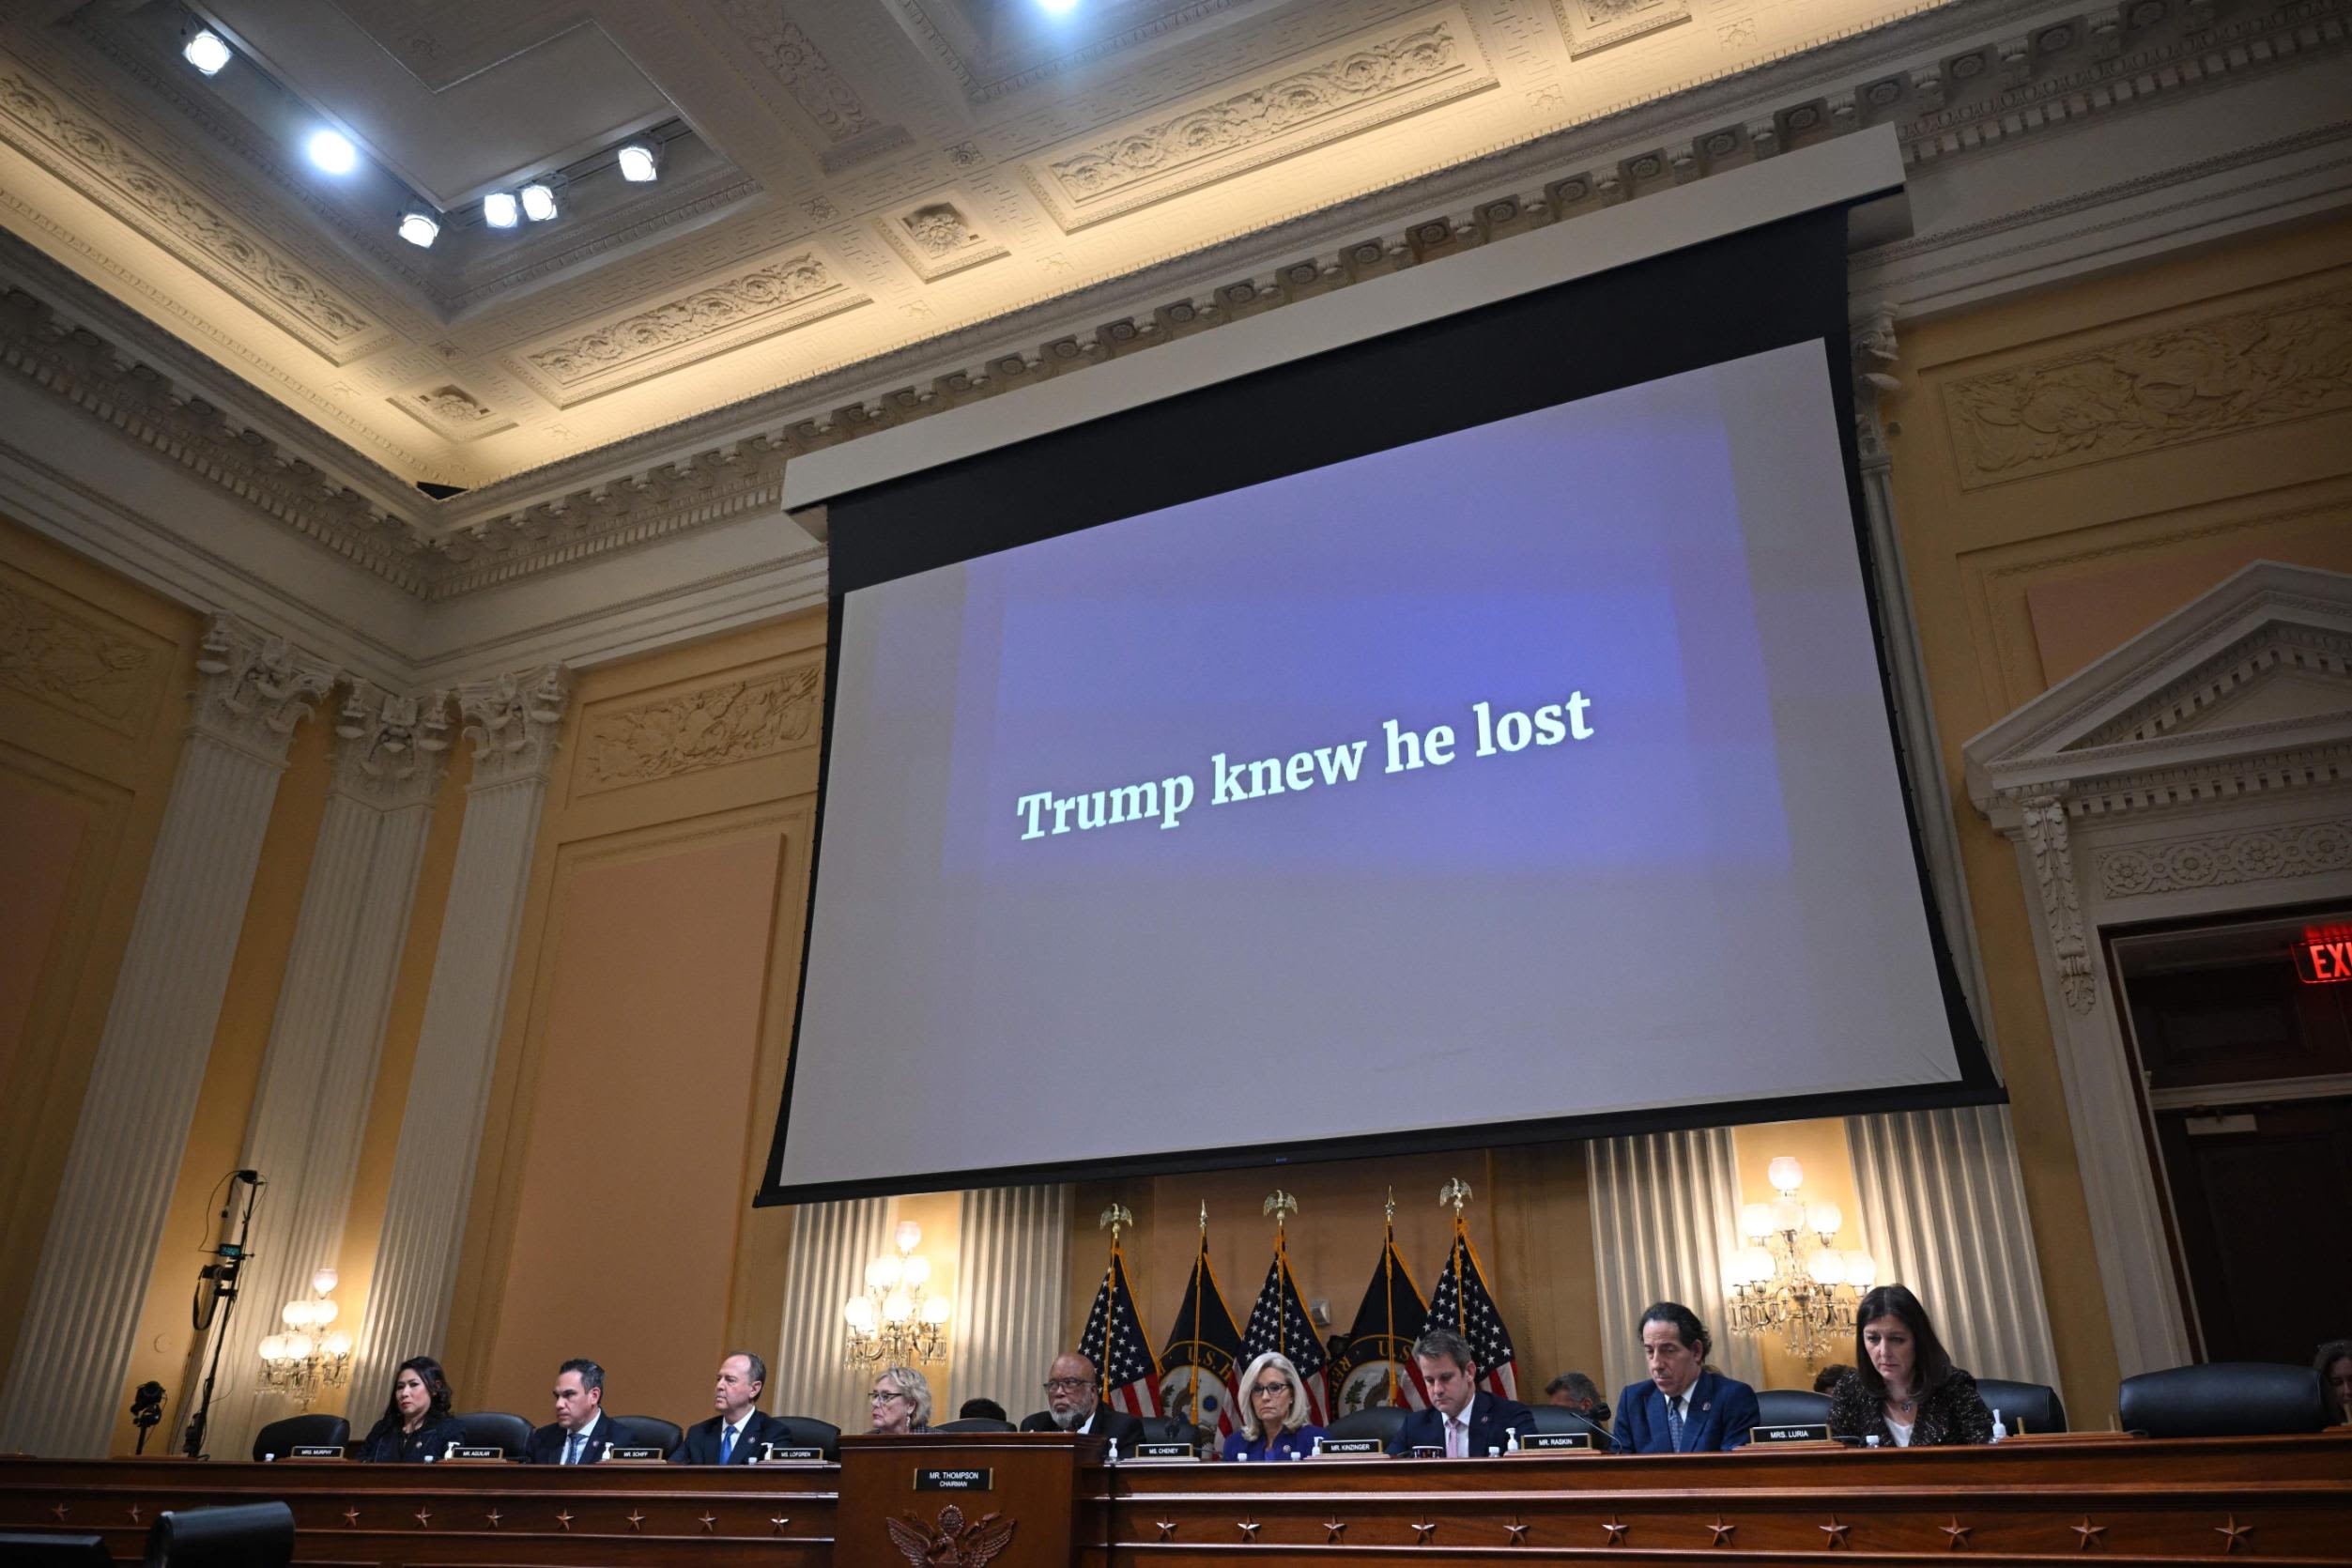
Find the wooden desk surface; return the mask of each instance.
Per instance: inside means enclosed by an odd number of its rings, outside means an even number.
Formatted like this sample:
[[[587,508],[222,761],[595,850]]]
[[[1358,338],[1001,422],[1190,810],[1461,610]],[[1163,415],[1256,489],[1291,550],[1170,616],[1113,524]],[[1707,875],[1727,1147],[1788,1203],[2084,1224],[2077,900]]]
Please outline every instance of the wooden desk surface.
[[[2352,1564],[2352,1435],[2312,1437],[2006,1444],[1989,1449],[1164,1466],[1079,1468],[1060,1524],[1025,1519],[1023,1534],[1071,1527],[1071,1562],[1092,1568],[1185,1562],[1413,1564],[1483,1559],[1684,1565],[1701,1558],[1750,1563],[1861,1560],[1885,1564],[2249,1561]],[[300,1534],[296,1561],[317,1566],[766,1564],[892,1568],[904,1560],[886,1539],[836,1540],[838,1525],[876,1512],[869,1499],[837,1509],[839,1468],[765,1468],[276,1465],[0,1459],[0,1530],[100,1530],[119,1561],[140,1561],[146,1527],[161,1509],[283,1498],[294,1508]],[[915,1502],[892,1484],[890,1509]],[[971,1510],[1020,1504],[1003,1495]]]

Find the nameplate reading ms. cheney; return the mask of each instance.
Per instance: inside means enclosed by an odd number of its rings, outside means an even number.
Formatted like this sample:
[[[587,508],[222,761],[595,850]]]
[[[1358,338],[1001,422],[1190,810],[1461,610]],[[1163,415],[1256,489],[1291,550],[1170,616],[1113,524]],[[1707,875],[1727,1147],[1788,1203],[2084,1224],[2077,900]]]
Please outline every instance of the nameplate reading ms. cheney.
[[[919,1468],[915,1473],[914,1489],[917,1491],[973,1491],[985,1492],[992,1490],[992,1469],[985,1468]]]

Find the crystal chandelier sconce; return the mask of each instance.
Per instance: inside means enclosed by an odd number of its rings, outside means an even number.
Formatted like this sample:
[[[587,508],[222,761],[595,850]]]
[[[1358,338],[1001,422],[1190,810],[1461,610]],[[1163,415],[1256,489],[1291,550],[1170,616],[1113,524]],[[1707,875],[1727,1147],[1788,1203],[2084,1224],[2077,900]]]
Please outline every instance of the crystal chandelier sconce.
[[[325,1267],[313,1275],[313,1296],[286,1302],[280,1314],[287,1331],[268,1336],[258,1347],[263,1364],[255,1383],[260,1391],[284,1394],[305,1407],[331,1390],[343,1387],[348,1379],[355,1341],[348,1331],[331,1328],[340,1313],[339,1304],[328,1299],[340,1282],[336,1270]]]
[[[951,1302],[945,1298],[928,1295],[926,1287],[931,1274],[930,1261],[915,1253],[922,1236],[918,1223],[902,1220],[893,1235],[897,1251],[875,1258],[865,1270],[866,1291],[844,1301],[843,1315],[849,1329],[845,1359],[848,1364],[917,1365],[938,1360],[945,1354]]]
[[[1799,1195],[1804,1172],[1798,1160],[1784,1155],[1771,1161],[1767,1176],[1779,1195],[1775,1202],[1746,1205],[1741,1214],[1742,1232],[1749,1244],[1728,1262],[1725,1272],[1733,1331],[1759,1334],[1779,1332],[1790,1351],[1813,1363],[1837,1351],[1855,1329],[1855,1307],[1877,1277],[1877,1264],[1866,1251],[1838,1249],[1833,1244],[1844,1218],[1834,1203],[1806,1204]]]

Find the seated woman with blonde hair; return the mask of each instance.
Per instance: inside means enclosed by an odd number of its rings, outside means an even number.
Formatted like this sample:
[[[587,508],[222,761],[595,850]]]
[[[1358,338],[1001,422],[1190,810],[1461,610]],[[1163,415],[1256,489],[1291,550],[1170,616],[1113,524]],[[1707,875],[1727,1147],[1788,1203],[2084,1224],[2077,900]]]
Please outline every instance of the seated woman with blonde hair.
[[[907,1435],[927,1430],[933,1407],[933,1396],[924,1374],[912,1366],[892,1366],[878,1373],[870,1395],[874,1435]]]
[[[1993,1422],[1970,1374],[1953,1365],[1917,1297],[1901,1284],[1888,1284],[1871,1290],[1857,1307],[1855,1366],[1831,1389],[1831,1432],[1839,1437],[1877,1437],[1882,1443],[1899,1447],[1990,1443]]]
[[[1241,1431],[1228,1437],[1222,1455],[1225,1460],[1283,1460],[1312,1455],[1316,1440],[1326,1435],[1324,1428],[1308,1423],[1309,1405],[1302,1377],[1293,1362],[1277,1352],[1264,1352],[1249,1363],[1240,1382],[1242,1413]]]

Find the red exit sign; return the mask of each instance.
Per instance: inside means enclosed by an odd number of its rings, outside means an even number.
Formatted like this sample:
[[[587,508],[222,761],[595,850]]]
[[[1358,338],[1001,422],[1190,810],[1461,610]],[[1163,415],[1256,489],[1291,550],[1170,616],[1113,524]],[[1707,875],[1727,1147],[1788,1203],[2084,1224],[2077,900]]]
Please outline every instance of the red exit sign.
[[[2339,930],[2323,933],[2308,933],[2295,944],[2292,950],[2298,976],[2305,984],[2352,982],[2352,932]]]

